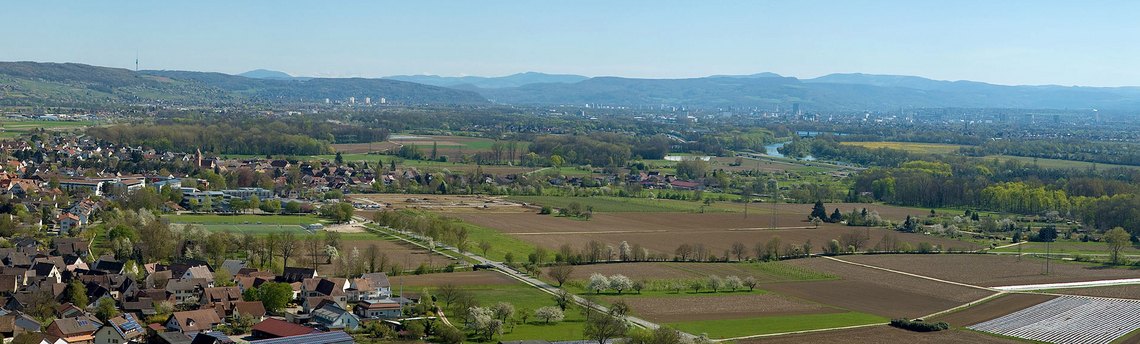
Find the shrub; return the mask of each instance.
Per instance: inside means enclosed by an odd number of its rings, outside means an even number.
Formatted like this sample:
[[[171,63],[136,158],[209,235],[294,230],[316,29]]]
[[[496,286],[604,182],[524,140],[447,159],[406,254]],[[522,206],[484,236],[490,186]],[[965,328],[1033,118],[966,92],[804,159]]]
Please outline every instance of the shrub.
[[[930,323],[919,321],[914,321],[903,318],[898,318],[896,319],[892,319],[890,323],[891,326],[917,332],[934,332],[949,329],[949,324],[945,322]]]

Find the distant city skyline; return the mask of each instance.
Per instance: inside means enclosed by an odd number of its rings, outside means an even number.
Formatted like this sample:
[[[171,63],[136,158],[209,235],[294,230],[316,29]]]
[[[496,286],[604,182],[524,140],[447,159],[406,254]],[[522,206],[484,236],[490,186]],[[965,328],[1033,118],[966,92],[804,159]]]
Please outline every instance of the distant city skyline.
[[[130,1],[86,2],[43,1],[7,3],[0,17],[7,29],[0,37],[0,61],[71,62],[134,69],[136,53],[142,69],[191,70],[236,74],[256,69],[278,70],[296,76],[331,77],[379,77],[395,75],[502,76],[523,72],[645,78],[684,78],[723,74],[740,75],[768,72],[809,79],[833,73],[912,75],[940,80],[968,80],[1010,85],[1140,86],[1140,47],[1132,43],[1140,34],[1134,15],[1140,12],[1140,1],[1065,2],[1061,1],[958,1],[941,3],[905,1],[590,1],[565,2],[481,1],[351,1],[328,3],[292,1],[204,1],[181,3]]]

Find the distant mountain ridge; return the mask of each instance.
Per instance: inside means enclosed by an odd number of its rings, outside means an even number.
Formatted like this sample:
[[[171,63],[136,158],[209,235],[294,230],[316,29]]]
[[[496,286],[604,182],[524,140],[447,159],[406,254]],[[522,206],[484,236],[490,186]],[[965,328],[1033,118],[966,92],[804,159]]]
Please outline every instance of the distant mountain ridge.
[[[207,105],[255,102],[265,103],[320,102],[327,98],[342,101],[354,96],[362,101],[364,97],[383,98],[393,104],[486,104],[487,100],[474,92],[393,80],[352,78],[262,79],[218,73],[183,71],[136,71],[71,63],[0,62],[0,105],[67,105],[167,103]],[[261,75],[273,75],[274,73],[257,73]]]
[[[803,79],[766,73],[675,79],[648,79],[524,73],[495,78],[476,77],[400,76],[377,79],[355,78],[303,78],[268,70],[256,70],[238,75],[185,71],[135,71],[70,63],[0,62],[0,105],[64,105],[153,103],[204,104],[319,102],[328,99],[343,101],[349,98],[382,97],[394,104],[461,105],[494,103],[524,105],[602,105],[637,106],[682,105],[695,108],[751,107],[765,109],[783,108],[797,102],[806,111],[874,111],[913,108],[949,108],[1093,109],[1140,112],[1140,87],[1007,86],[970,81],[943,81],[911,76],[846,73]]]
[[[531,84],[554,83],[574,83],[589,79],[585,76],[565,74],[550,74],[534,72],[525,72],[499,77],[464,76],[460,77],[448,77],[433,75],[398,75],[385,77],[384,79],[398,80],[445,87],[460,87],[469,85],[480,88],[502,88],[517,87]]]
[[[1070,87],[1050,85],[1040,86],[1008,86],[969,81],[942,81],[912,76],[860,74],[833,74],[811,79],[785,77],[772,73],[759,73],[751,75],[726,75],[681,79],[647,79],[612,77],[598,77],[567,84],[533,84],[510,88],[488,89],[473,89],[492,101],[511,104],[570,105],[598,104],[631,106],[682,105],[707,108],[742,107],[774,108],[798,103],[808,111],[864,111],[897,110],[901,108],[944,108],[951,107],[976,108],[1077,109],[1140,110],[1140,87]]]
[[[271,79],[288,80],[295,79],[296,77],[280,71],[269,70],[263,69],[256,69],[236,75],[249,78],[262,79]]]

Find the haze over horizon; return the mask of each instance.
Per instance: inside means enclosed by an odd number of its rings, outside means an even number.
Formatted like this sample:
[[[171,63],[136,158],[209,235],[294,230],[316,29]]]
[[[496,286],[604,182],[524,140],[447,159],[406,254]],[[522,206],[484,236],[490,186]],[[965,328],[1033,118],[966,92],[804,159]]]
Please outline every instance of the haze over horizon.
[[[184,4],[125,1],[90,3],[51,2],[11,3],[0,16],[10,29],[1,39],[0,61],[72,62],[133,69],[136,53],[142,69],[210,71],[236,74],[256,69],[278,70],[296,76],[331,77],[381,77],[395,75],[500,76],[526,72],[643,78],[682,78],[767,72],[807,79],[834,73],[910,75],[939,80],[967,80],[1006,85],[1140,86],[1140,66],[1130,63],[1140,57],[1140,47],[1126,44],[1140,33],[1129,14],[1140,13],[1140,2],[1110,1],[1091,4],[1054,1],[962,2],[935,4],[900,1],[705,2],[699,3],[654,1],[549,3],[507,2],[343,2],[334,6],[289,2],[256,1],[235,3],[212,1]]]

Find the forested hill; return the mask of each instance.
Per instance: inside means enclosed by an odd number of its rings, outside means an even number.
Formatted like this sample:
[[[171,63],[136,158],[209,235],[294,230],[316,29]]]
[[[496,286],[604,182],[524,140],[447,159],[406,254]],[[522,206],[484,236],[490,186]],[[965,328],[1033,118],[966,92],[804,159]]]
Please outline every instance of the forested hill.
[[[322,102],[326,98],[341,101],[353,96],[362,102],[366,96],[378,100],[384,97],[390,104],[480,104],[488,102],[477,93],[395,80],[351,78],[317,78],[306,80],[284,80],[256,79],[219,73],[176,71],[140,71],[67,63],[0,62],[0,105],[44,105],[61,106],[102,104],[106,105],[148,103],[165,103],[195,105],[209,105],[251,102]]]
[[[762,74],[751,77],[723,76],[683,79],[642,79],[611,77],[597,77],[574,83],[549,83],[524,85],[519,87],[475,90],[492,101],[515,104],[590,104],[636,106],[678,105],[708,108],[735,107],[754,107],[774,109],[799,102],[805,111],[830,111],[897,110],[901,108],[940,108],[951,107],[974,108],[1083,109],[1140,110],[1140,87],[1107,88],[1048,86],[1008,86],[966,81],[941,81],[909,76],[854,74],[836,74],[805,80],[771,74]]]

